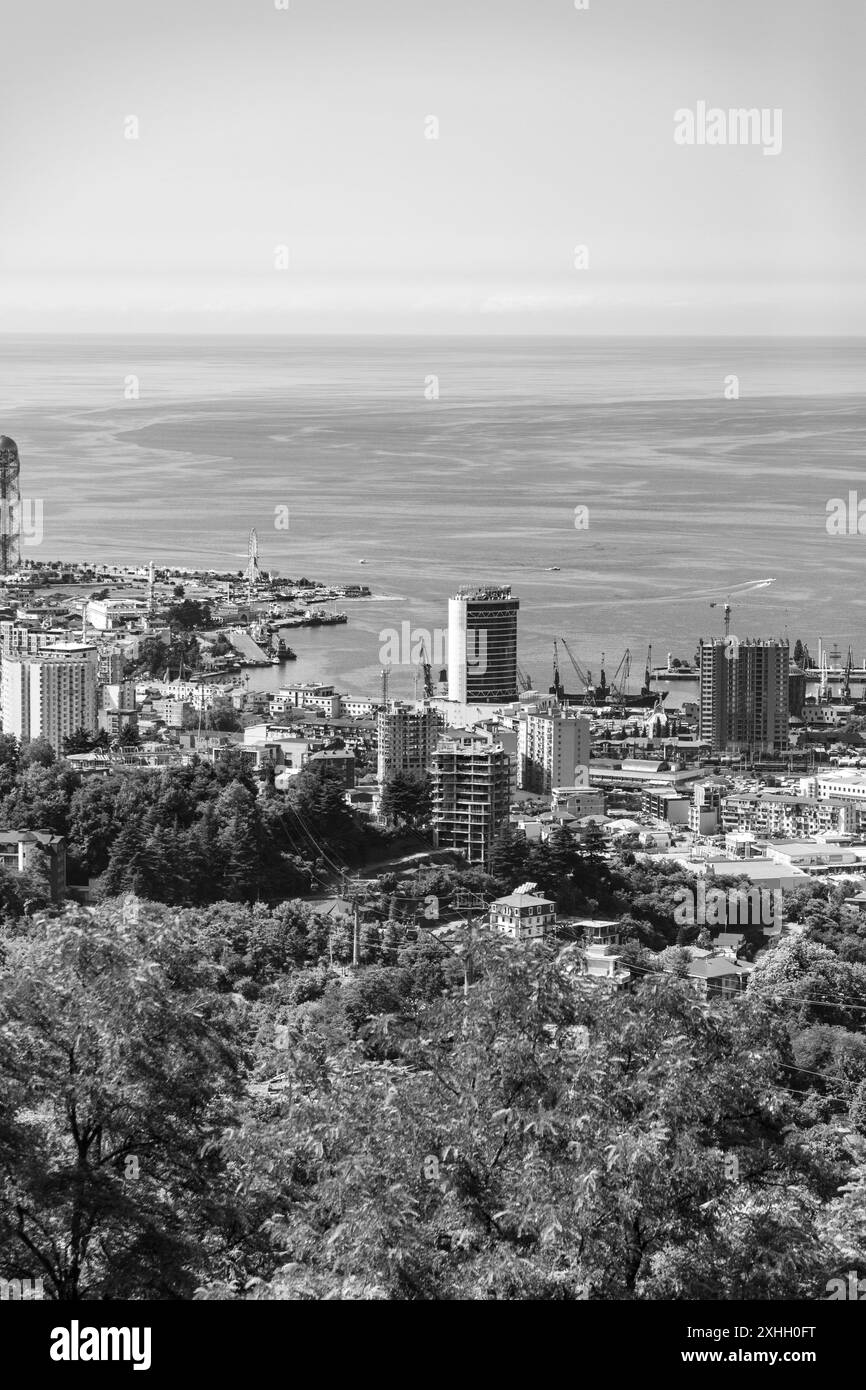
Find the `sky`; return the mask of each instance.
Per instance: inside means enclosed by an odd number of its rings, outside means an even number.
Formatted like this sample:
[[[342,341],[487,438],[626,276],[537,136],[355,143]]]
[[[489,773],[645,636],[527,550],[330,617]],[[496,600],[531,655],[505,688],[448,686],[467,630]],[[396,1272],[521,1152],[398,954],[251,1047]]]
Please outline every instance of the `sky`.
[[[0,223],[0,330],[15,332],[256,332],[860,334],[866,332],[866,273],[863,268],[866,7],[858,0],[594,0],[583,10],[572,0],[286,0],[152,0],[44,0],[11,11],[4,21],[4,106],[0,132],[4,214]],[[677,144],[674,114],[700,104],[781,112],[781,150],[767,155],[760,144]]]

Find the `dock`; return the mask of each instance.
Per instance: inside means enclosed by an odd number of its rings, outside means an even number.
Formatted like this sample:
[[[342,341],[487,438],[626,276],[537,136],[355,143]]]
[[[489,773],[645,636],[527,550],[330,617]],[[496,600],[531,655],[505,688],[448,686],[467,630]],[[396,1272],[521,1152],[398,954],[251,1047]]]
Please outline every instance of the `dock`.
[[[244,664],[249,665],[271,665],[268,653],[247,633],[229,629],[224,632],[226,637],[241,657]]]

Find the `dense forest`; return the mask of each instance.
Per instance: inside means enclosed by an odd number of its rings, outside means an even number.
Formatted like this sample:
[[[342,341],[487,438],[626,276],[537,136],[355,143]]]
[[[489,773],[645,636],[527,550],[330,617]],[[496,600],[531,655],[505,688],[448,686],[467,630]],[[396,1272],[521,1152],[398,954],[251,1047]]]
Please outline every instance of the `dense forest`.
[[[102,897],[130,891],[148,899],[186,905],[225,900],[276,900],[308,890],[318,874],[328,872],[326,843],[338,846],[341,864],[361,864],[374,850],[381,857],[393,836],[383,835],[354,815],[346,805],[339,779],[310,770],[300,773],[288,795],[254,784],[238,752],[215,764],[200,758],[183,768],[129,770],[83,778],[39,739],[21,750],[12,737],[0,735],[0,820],[9,828],[50,830],[67,838],[67,864],[70,883],[90,883]]]
[[[615,995],[575,974],[576,946],[527,946],[475,934],[451,947],[394,919],[365,925],[361,968],[350,972],[350,923],[298,903],[169,908],[126,896],[96,908],[41,912],[3,927],[0,977],[0,1275],[43,1278],[47,1296],[59,1298],[666,1299],[817,1298],[862,1255],[866,1233],[866,975],[862,934],[848,910],[817,895],[798,905],[803,930],[760,957],[747,992],[736,1003],[701,1004],[686,982],[656,966],[637,973],[633,990]]]

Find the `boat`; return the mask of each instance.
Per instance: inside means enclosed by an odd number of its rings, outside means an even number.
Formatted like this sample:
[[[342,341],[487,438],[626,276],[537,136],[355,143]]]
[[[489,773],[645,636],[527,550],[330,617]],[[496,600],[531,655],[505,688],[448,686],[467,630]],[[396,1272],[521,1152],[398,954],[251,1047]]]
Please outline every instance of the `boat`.
[[[358,565],[365,565],[368,563],[366,559],[360,559],[358,563],[360,564]]]
[[[291,648],[289,648],[282,637],[272,643],[270,661],[272,665],[279,665],[287,661],[297,659],[296,654]]]

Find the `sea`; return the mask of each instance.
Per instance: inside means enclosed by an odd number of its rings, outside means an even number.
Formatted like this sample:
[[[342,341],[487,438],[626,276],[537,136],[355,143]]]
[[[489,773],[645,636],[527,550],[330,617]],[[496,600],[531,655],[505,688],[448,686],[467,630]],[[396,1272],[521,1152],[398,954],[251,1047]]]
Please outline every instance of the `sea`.
[[[654,665],[693,657],[699,636],[723,632],[723,604],[731,604],[731,632],[738,637],[779,636],[853,649],[858,665],[866,652],[866,534],[829,534],[828,507],[859,492],[866,513],[866,339],[486,337],[0,336],[0,429],[20,446],[22,496],[43,501],[43,539],[28,556],[242,569],[254,527],[261,566],[282,575],[369,585],[373,598],[339,604],[350,616],[346,626],[292,631],[296,662],[256,673],[258,686],[322,679],[361,696],[378,692],[384,650],[401,658],[391,669],[391,694],[414,694],[420,636],[436,662],[444,647],[448,597],[465,584],[510,585],[520,601],[518,661],[534,687],[550,686],[554,639],[564,637],[581,664],[611,676],[631,664],[631,689],[639,689],[650,643]],[[579,687],[560,645],[566,687]]]

